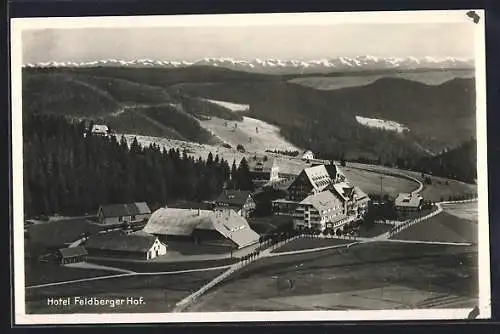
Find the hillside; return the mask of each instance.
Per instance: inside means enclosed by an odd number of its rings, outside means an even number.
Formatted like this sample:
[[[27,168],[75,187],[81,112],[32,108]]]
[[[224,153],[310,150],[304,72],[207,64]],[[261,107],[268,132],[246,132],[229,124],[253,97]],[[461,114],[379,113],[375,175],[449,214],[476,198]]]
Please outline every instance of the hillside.
[[[178,84],[176,88],[190,95],[250,105],[250,116],[284,127],[284,134],[291,131],[287,127],[301,128],[305,123],[319,121],[327,127],[344,122],[348,124],[355,123],[355,116],[381,119],[398,122],[409,128],[411,133],[423,145],[436,152],[448,146],[454,146],[470,138],[475,132],[475,94],[474,79],[454,79],[439,85],[428,86],[422,83],[398,78],[381,78],[370,84],[364,86],[325,91],[289,82],[278,81],[268,82],[245,82],[228,84],[224,82],[205,84]],[[294,142],[302,146],[305,142]]]
[[[242,116],[235,114],[226,108],[197,98],[186,96],[177,92],[169,93],[164,88],[118,78],[82,74],[76,71],[63,70],[54,72],[46,69],[30,69],[23,72],[23,112],[27,114],[54,114],[80,118],[88,118],[103,121],[116,131],[121,132],[155,136],[213,144],[219,142],[209,132],[201,127],[195,118],[204,120],[213,116],[229,120],[242,120]]]
[[[426,157],[421,159],[416,163],[415,168],[429,174],[463,181],[469,183],[475,183],[475,179],[477,178],[477,141],[473,138],[457,147],[446,151],[434,157]]]
[[[63,115],[90,116],[96,116],[108,114],[115,111],[119,108],[119,104],[110,93],[106,92],[75,78],[57,73],[49,73],[41,75],[23,75],[23,113],[50,113]]]

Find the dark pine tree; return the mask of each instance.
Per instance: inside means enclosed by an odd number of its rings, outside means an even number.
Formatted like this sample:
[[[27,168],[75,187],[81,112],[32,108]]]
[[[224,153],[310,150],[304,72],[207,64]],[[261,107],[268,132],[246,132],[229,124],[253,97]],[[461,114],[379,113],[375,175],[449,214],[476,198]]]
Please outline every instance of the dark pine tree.
[[[237,175],[237,189],[242,190],[248,190],[252,191],[254,190],[254,186],[247,162],[245,158],[243,158],[240,162],[236,175]]]

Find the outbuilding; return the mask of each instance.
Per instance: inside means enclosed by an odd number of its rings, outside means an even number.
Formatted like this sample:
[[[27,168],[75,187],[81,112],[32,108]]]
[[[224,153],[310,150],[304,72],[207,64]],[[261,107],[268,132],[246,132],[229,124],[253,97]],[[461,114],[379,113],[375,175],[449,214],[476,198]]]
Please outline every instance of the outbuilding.
[[[125,204],[121,204],[103,205],[99,207],[97,214],[98,219],[100,224],[116,224],[124,222],[130,222],[146,220],[151,216],[151,211],[148,205],[144,202],[134,202],[136,203]]]
[[[85,242],[85,248],[87,249],[89,256],[95,257],[118,258],[122,258],[138,260],[149,260],[166,254],[167,248],[165,244],[159,241],[157,237],[140,230],[139,232],[128,234],[121,232],[113,232],[103,233],[90,238],[89,240]]]

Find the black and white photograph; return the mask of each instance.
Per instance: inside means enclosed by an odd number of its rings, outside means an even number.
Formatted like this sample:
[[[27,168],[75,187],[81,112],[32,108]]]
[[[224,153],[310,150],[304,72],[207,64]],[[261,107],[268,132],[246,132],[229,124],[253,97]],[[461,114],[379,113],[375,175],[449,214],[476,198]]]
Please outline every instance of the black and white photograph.
[[[486,137],[486,90],[483,10],[450,10],[436,11],[191,15],[12,19],[11,30],[13,210],[15,322],[21,324],[51,324],[181,322],[459,319],[490,318],[490,275]]]

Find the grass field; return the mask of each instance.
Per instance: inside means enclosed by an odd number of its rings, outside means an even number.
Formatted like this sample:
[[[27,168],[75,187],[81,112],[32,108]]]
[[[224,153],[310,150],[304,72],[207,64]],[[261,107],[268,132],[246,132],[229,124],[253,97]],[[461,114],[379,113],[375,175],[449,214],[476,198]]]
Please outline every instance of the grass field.
[[[265,151],[266,149],[275,150],[297,150],[297,147],[285,140],[281,135],[278,127],[256,119],[244,116],[243,121],[228,121],[213,116],[211,120],[200,121],[201,125],[223,141],[235,147],[239,144],[243,145],[247,151]]]
[[[473,202],[466,203],[448,204],[443,204],[442,206],[444,211],[449,214],[453,215],[459,218],[473,221],[477,222],[478,218],[478,205],[477,201]]]
[[[448,200],[450,196],[464,195],[473,193],[477,193],[477,185],[464,183],[464,182],[448,179],[440,177],[432,176],[431,179],[432,184],[424,184],[424,188],[420,193],[426,200],[430,200],[436,202],[443,200]],[[421,181],[424,181],[420,172],[403,170],[384,166],[363,164],[349,162],[346,167],[356,167],[351,169],[357,170],[363,174],[366,172],[354,168],[367,168],[374,171],[379,171],[382,173],[401,173],[415,178]],[[378,186],[380,190],[380,181],[379,179]],[[384,178],[384,185],[385,183],[385,176]],[[346,171],[346,176],[348,176]]]
[[[432,185],[425,184],[421,194],[424,198],[435,202],[443,200],[446,201],[450,199],[450,196],[460,196],[469,194],[473,193],[477,193],[477,186],[475,185],[467,184],[459,181],[436,177],[431,177]]]
[[[307,254],[280,256],[261,260],[249,266],[236,274],[228,281],[203,297],[187,311],[194,312],[231,311],[286,311],[314,310],[375,309],[470,307],[475,305],[478,293],[477,274],[477,249],[469,247],[395,243],[384,242],[362,244],[350,247],[348,251],[331,250]]]
[[[403,192],[410,192],[415,190],[419,187],[418,183],[401,177],[384,175],[375,172],[346,167],[341,167],[348,180],[352,182],[352,184],[359,186],[365,193],[371,193],[380,194],[381,190],[380,184],[381,184],[380,176],[383,176],[382,183],[382,190],[383,194],[387,194],[390,196],[397,196],[398,193]]]
[[[96,233],[104,228],[83,218],[77,218],[75,219],[66,219],[37,224],[30,226],[28,230],[29,241],[34,244],[41,244],[50,247],[63,247],[66,243],[70,243],[80,238],[82,234],[86,232],[92,234]]]
[[[478,238],[477,231],[477,224],[468,220],[462,219],[448,213],[443,212],[431,218],[418,223],[393,236],[392,239],[427,241],[452,242],[456,242],[477,243]]]
[[[272,251],[272,253],[280,253],[301,250],[324,247],[342,245],[347,244],[353,242],[350,240],[334,239],[326,239],[307,237],[303,237],[287,243],[287,244]]]
[[[125,313],[140,312],[168,312],[172,310],[176,303],[201,287],[223,271],[215,270],[213,271],[168,275],[132,276],[76,283],[69,285],[45,287],[37,289],[27,289],[26,294],[26,312],[30,314],[75,313],[104,313],[121,312]],[[93,297],[109,299],[115,298],[119,299],[132,297],[136,298],[143,297],[145,303],[141,305],[124,305],[112,308],[108,305],[97,306],[87,305],[73,305],[61,307],[47,305],[48,298],[73,297]]]

